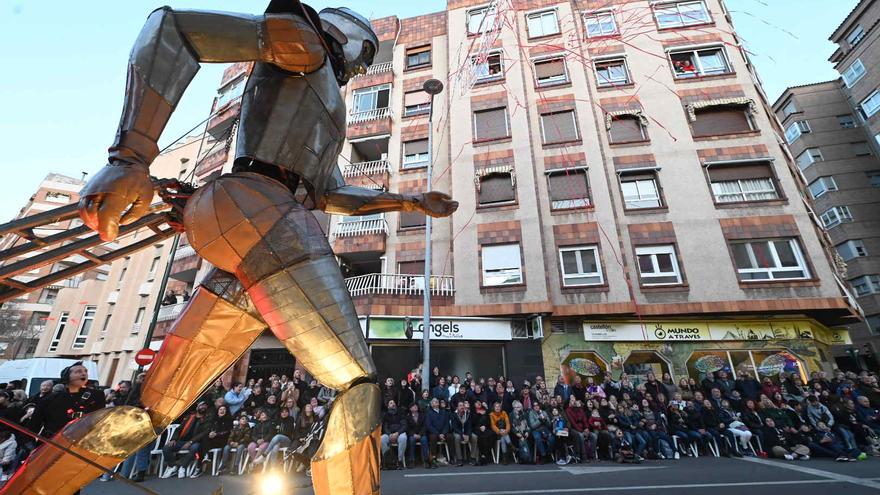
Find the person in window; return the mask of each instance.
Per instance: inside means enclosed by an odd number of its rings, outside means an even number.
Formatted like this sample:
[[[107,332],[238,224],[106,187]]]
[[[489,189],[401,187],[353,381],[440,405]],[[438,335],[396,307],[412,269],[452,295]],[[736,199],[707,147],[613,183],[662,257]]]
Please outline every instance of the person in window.
[[[674,60],[673,65],[675,71],[678,76],[692,76],[697,74],[697,70],[693,62],[690,57],[682,59]]]
[[[381,451],[383,458],[390,449],[392,444],[397,444],[397,469],[402,469],[404,464],[404,458],[407,445],[406,424],[406,420],[399,411],[396,402],[391,398],[386,405],[386,410],[383,416],[381,427]]]
[[[236,470],[241,457],[246,450],[247,445],[251,442],[251,429],[246,415],[241,415],[238,419],[237,424],[230,433],[227,444],[223,449],[222,462],[221,460],[220,472],[224,472],[229,468],[233,473],[238,474]],[[234,459],[230,459],[234,449]]]
[[[420,442],[422,461],[425,467],[430,469],[429,456],[429,444],[427,440],[425,425],[425,414],[420,408],[418,404],[414,404],[410,406],[409,414],[406,417],[406,432],[408,444],[407,467],[412,469],[415,465],[416,442]],[[427,395],[427,389],[423,392]]]
[[[556,439],[552,432],[552,426],[548,413],[541,409],[541,404],[535,403],[527,417],[528,421],[528,425],[533,437],[538,455],[537,461],[540,465],[554,448]]]
[[[498,440],[498,445],[500,449],[500,455],[503,464],[507,465],[509,457],[511,453],[511,448],[512,442],[510,434],[511,433],[510,426],[511,424],[509,416],[503,409],[501,402],[495,402],[493,405],[493,410],[490,414],[490,425]]]

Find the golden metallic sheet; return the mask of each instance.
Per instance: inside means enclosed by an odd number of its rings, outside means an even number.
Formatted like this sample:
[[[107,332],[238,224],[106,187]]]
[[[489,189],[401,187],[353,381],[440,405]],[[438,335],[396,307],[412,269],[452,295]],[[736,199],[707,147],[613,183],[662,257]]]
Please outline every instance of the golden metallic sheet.
[[[348,449],[330,457],[314,458],[311,463],[312,481],[315,495],[380,495],[380,450],[381,428],[377,426],[369,435],[353,445]],[[331,437],[331,432],[327,430],[319,455]]]
[[[157,429],[163,429],[187,409],[201,394],[215,380],[248,349],[265,328],[264,323],[223,299],[203,286],[197,290],[165,339],[155,363],[151,366],[144,383],[141,401],[147,407]]]
[[[120,406],[96,411],[68,425],[53,438],[55,442],[106,468],[111,469],[142,447],[156,439],[149,417],[145,411],[131,406]],[[68,495],[72,494],[101,475],[102,471],[78,458],[50,445],[43,445],[34,452],[0,492],[5,495]]]

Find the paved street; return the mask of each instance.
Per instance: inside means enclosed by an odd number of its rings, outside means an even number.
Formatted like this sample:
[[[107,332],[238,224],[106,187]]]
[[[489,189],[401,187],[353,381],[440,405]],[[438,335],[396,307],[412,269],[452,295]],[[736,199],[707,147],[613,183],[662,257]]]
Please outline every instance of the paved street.
[[[455,468],[451,467],[434,470],[415,469],[402,471],[383,472],[383,495],[518,495],[604,493],[624,492],[632,494],[687,494],[710,493],[714,495],[778,495],[780,490],[801,495],[824,495],[830,493],[856,495],[880,493],[880,459],[874,457],[859,463],[837,463],[830,460],[812,460],[804,462],[790,462],[756,459],[699,458],[665,462],[649,461],[640,465],[619,465],[606,462],[561,467],[555,466],[495,466]],[[260,494],[253,477],[203,477],[196,480],[149,480],[145,485],[161,495],[181,495],[212,494],[221,488],[224,495]],[[132,495],[145,493],[114,481],[106,483],[95,482],[83,491],[83,495]],[[303,495],[312,493],[309,488],[280,490],[285,494]]]

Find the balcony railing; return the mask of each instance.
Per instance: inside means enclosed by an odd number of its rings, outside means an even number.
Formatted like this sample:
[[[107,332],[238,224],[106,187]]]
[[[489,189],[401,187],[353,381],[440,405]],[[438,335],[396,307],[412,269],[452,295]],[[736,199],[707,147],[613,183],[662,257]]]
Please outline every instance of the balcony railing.
[[[348,177],[365,176],[383,173],[391,173],[390,163],[386,160],[373,160],[375,161],[358,162],[348,164],[343,170],[343,176]]]
[[[159,312],[157,318],[157,322],[172,320],[176,319],[185,307],[187,303],[184,302],[160,307]]]
[[[392,71],[393,67],[393,61],[389,61],[371,65],[367,70],[366,75],[372,75]],[[360,77],[361,75],[356,76]]]
[[[183,245],[185,246],[178,247],[174,255],[174,261],[176,261],[190,256],[194,256],[196,253],[193,247],[189,245]]]
[[[337,224],[333,232],[335,237],[346,237],[362,235],[377,234],[387,234],[388,230],[387,224],[384,218],[373,219],[349,222],[341,222]]]
[[[393,117],[390,106],[384,108],[380,108],[358,112],[352,112],[349,117],[348,124],[353,124]]]
[[[424,293],[425,285],[423,275],[373,273],[344,279],[352,297],[374,294],[405,295],[419,295]],[[432,276],[430,280],[430,294],[437,296],[452,296],[454,293],[453,276]]]

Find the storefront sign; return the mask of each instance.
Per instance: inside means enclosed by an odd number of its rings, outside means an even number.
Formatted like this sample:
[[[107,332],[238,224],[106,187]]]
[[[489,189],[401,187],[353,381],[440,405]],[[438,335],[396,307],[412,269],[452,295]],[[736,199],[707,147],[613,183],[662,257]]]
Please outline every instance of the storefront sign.
[[[808,321],[802,320],[772,321],[736,321],[726,320],[704,321],[645,321],[609,321],[593,322],[587,321],[583,323],[585,339],[595,341],[754,341],[779,340],[815,339],[828,344],[844,344],[850,342],[847,330],[838,329],[826,329]]]
[[[460,318],[432,318],[430,326],[430,339],[435,340],[482,340],[505,341],[512,339],[511,321],[502,319]],[[404,318],[396,317],[375,317],[371,316],[368,321],[366,334],[368,339],[406,339],[406,322]],[[413,340],[421,340],[423,335],[423,320],[419,317],[411,317],[410,321],[413,329]]]

